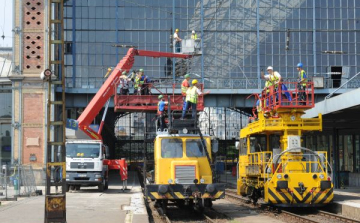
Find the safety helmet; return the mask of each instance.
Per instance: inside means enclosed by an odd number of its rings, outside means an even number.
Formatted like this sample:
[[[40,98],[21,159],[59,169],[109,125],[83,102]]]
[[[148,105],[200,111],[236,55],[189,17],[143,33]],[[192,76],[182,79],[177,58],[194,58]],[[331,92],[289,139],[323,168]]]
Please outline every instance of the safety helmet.
[[[302,68],[303,66],[303,64],[301,62],[297,64],[298,69],[299,68]]]
[[[126,71],[124,71],[123,70],[122,75],[126,75]]]
[[[268,70],[273,70],[273,67],[272,66],[268,66],[267,69]]]
[[[144,72],[144,70],[143,69],[139,69],[139,72]]]
[[[178,32],[179,30],[180,29],[176,29],[175,32]]]
[[[195,32],[196,31],[192,30],[192,33],[195,34]]]
[[[192,82],[193,85],[197,84],[198,82],[195,78]]]
[[[163,95],[159,95],[158,98],[158,99],[162,99],[163,97]]]
[[[187,78],[190,78],[190,74],[187,74],[183,77]]]

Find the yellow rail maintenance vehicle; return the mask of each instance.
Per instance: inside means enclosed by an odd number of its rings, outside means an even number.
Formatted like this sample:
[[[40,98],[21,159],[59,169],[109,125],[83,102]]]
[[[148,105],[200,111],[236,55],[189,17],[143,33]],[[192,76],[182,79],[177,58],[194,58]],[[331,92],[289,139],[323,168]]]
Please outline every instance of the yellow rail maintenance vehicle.
[[[256,96],[258,105],[253,109],[254,117],[248,125],[240,131],[238,175],[237,182],[237,193],[244,196],[249,196],[255,204],[260,197],[270,205],[282,207],[314,207],[323,206],[332,202],[334,196],[333,191],[333,186],[330,175],[331,168],[325,151],[315,151],[317,148],[307,148],[301,147],[301,137],[303,133],[311,131],[322,131],[322,118],[321,114],[316,118],[301,118],[305,110],[314,107],[314,90],[313,83],[309,82],[303,87],[296,83],[282,82],[276,90],[273,85],[261,94]]]
[[[156,205],[160,205],[164,213],[169,201],[173,202],[180,207],[188,206],[192,206],[196,209],[201,211],[206,207],[211,207],[214,200],[224,198],[225,196],[225,184],[219,183],[215,183],[214,170],[212,162],[211,149],[211,140],[210,136],[203,136],[200,131],[196,126],[194,119],[182,120],[178,120],[174,119],[169,125],[168,131],[157,131],[157,135],[154,142],[154,158],[155,166],[153,175],[145,187],[147,197],[156,201]]]

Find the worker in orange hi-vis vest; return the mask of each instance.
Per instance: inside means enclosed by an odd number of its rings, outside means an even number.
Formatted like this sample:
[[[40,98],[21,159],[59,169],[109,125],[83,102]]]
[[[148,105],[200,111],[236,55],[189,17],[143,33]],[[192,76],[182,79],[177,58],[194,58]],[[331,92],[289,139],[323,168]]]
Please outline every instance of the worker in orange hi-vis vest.
[[[125,158],[122,158],[120,161],[120,173],[121,179],[123,182],[123,191],[127,189],[127,183],[128,175],[128,171],[127,164]]]

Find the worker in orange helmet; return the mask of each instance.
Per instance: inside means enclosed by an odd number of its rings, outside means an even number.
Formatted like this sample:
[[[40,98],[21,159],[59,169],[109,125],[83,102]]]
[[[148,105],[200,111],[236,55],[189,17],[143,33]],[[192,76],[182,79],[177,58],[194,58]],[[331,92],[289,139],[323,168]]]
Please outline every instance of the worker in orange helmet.
[[[190,81],[190,74],[186,74],[184,77],[186,78],[182,81],[181,88],[181,93],[183,97],[183,101],[185,101],[186,97],[185,99],[186,95],[186,92],[190,86],[189,79]]]

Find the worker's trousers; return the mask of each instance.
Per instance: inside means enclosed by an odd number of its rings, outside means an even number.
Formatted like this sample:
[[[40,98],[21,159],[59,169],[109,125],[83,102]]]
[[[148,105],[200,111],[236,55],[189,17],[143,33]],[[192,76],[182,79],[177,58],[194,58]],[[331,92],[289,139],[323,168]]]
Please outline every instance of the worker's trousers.
[[[164,131],[165,125],[165,117],[164,112],[161,112],[157,115],[159,115],[158,119],[159,117],[160,130],[163,131]]]
[[[182,118],[184,118],[187,110],[191,107],[192,111],[192,119],[195,119],[197,114],[197,105],[196,103],[192,103],[188,101],[186,101],[185,107],[183,109],[182,114]]]
[[[175,46],[176,52],[179,53],[181,52],[181,43],[178,41],[176,41]]]

